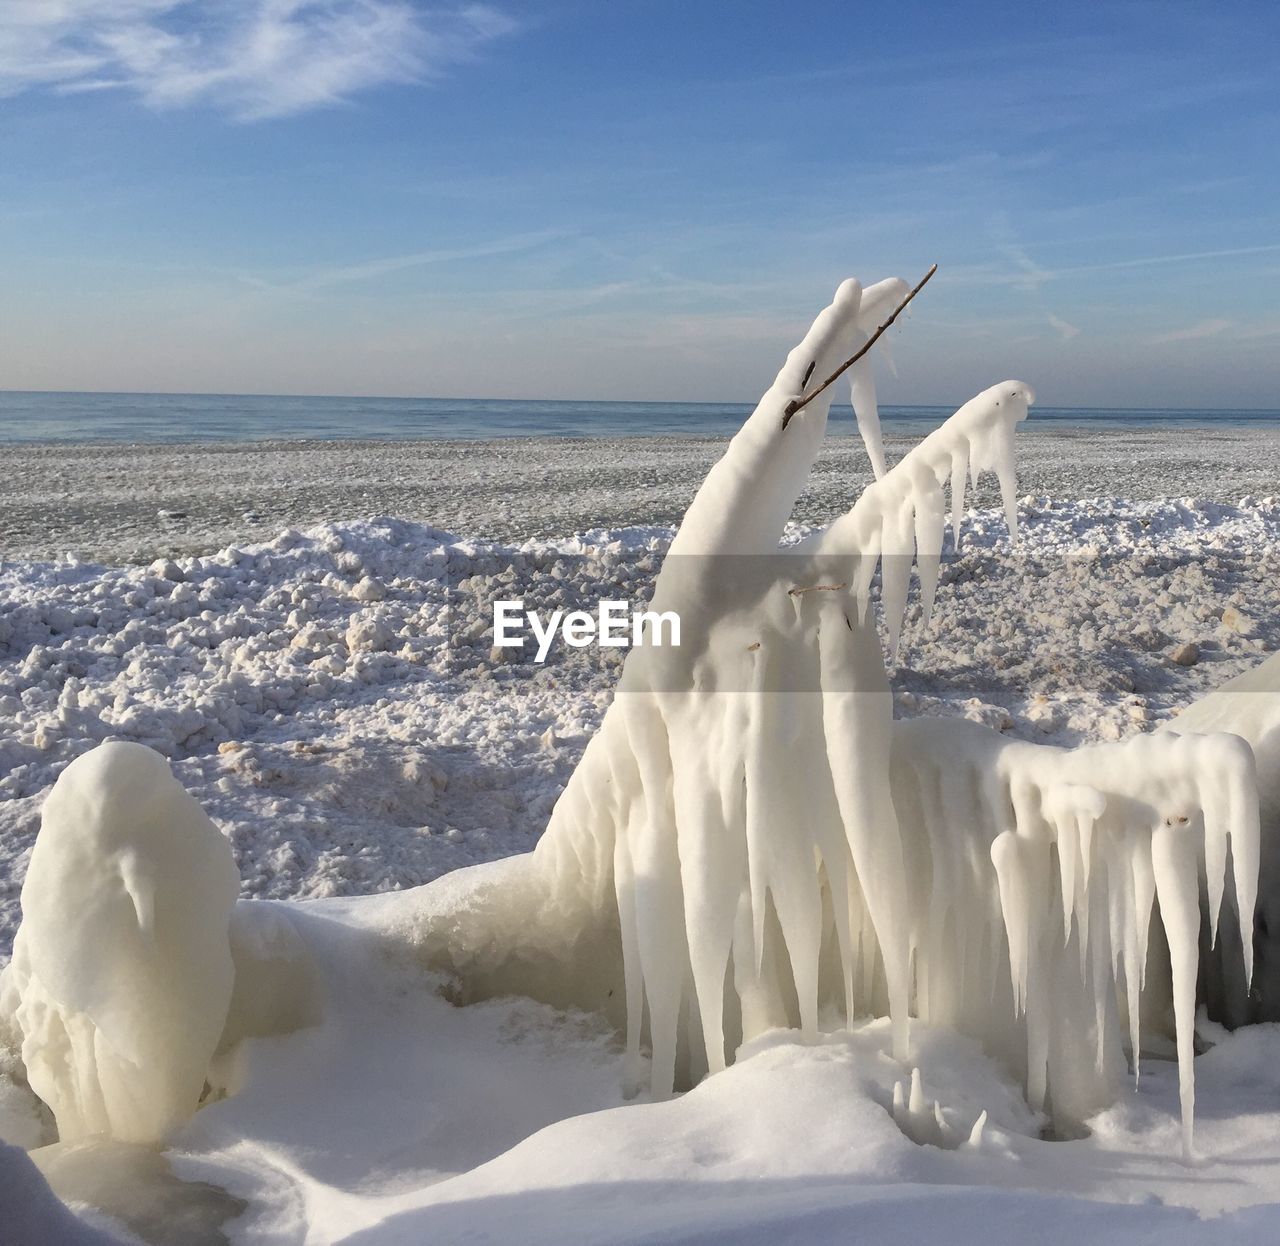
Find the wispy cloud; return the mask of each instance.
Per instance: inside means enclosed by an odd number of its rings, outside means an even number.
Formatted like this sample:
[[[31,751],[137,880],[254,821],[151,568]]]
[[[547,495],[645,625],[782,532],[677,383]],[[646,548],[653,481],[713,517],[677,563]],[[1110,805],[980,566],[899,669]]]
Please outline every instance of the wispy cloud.
[[[408,0],[4,0],[0,5],[0,97],[42,87],[67,92],[126,89],[156,109],[210,104],[242,120],[278,117],[345,100],[362,90],[382,84],[420,81],[475,56],[482,46],[516,28],[513,20],[483,3],[427,10]]]
[[[241,277],[246,283],[264,289],[311,292],[339,285],[371,280],[408,270],[438,264],[522,253],[568,236],[562,231],[550,230],[494,239],[463,247],[427,250],[317,270],[293,281],[275,282],[252,276]]]
[[[1268,243],[1255,246],[1137,257],[1104,262],[1057,267],[1048,269],[1037,267],[1032,274],[1021,261],[1009,256],[1021,271],[1015,273],[989,266],[956,266],[949,271],[949,278],[973,285],[1001,285],[1036,288],[1047,282],[1078,275],[1216,260],[1270,255],[1280,252],[1280,243]]]
[[[1198,340],[1216,337],[1231,327],[1232,321],[1223,317],[1204,320],[1187,327],[1153,336],[1148,339],[1150,345]]]
[[[1062,341],[1069,341],[1078,336],[1081,331],[1079,327],[1066,321],[1053,313],[1048,313],[1048,323],[1059,335]]]
[[[1032,292],[1038,292],[1043,285],[1052,275],[1035,262],[1020,244],[1009,242],[1000,246],[1000,250],[1020,271],[1022,278],[1015,283]]]

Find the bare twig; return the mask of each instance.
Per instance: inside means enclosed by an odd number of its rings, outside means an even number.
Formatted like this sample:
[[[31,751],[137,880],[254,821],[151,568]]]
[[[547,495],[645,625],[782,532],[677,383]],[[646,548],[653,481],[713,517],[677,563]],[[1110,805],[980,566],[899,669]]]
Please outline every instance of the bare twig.
[[[839,591],[849,588],[848,583],[843,583],[821,584],[817,584],[804,587],[794,587],[788,590],[788,595],[795,597],[809,592],[818,591]]]
[[[866,343],[810,393],[789,402],[784,410],[782,429],[786,429],[792,418],[867,353],[884,333],[893,325],[899,315],[937,271],[936,262],[906,296],[885,322],[880,325]],[[807,383],[815,366],[811,363],[801,387]]]

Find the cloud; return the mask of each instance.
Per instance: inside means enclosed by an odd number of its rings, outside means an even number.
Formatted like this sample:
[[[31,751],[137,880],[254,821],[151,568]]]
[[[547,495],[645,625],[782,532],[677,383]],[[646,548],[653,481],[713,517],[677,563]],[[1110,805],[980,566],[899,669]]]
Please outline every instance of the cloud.
[[[207,104],[244,121],[282,116],[345,100],[362,90],[384,84],[418,82],[475,56],[485,44],[516,29],[513,20],[482,3],[428,10],[409,0],[4,0],[0,5],[0,97],[38,88],[52,88],[65,93],[104,90],[128,90],[156,109]]]
[[[958,265],[950,269],[948,275],[953,281],[959,279],[971,285],[1037,286],[1046,282],[1076,275],[1214,260],[1270,255],[1280,251],[1280,243],[1267,243],[1259,245],[1226,249],[1138,257],[1120,260],[1047,269],[1036,267],[1033,274],[1025,270],[1014,274],[988,267]]]
[[[1229,319],[1215,318],[1204,320],[1185,328],[1164,333],[1150,337],[1147,342],[1153,345],[1198,340],[1214,337],[1231,327],[1232,323]]]
[[[1062,341],[1069,341],[1081,333],[1080,328],[1049,312],[1047,321],[1051,327],[1058,332]]]
[[[313,291],[351,282],[360,282],[423,266],[521,253],[567,237],[565,231],[547,230],[496,239],[466,247],[426,251],[375,259],[355,264],[319,270],[282,287],[298,291]],[[280,288],[260,279],[248,278],[249,282],[265,288]]]
[[[1000,248],[1004,255],[1020,270],[1021,277],[1013,283],[1032,292],[1037,292],[1046,281],[1050,280],[1052,275],[1033,261],[1024,248],[1015,243],[1007,243]]]

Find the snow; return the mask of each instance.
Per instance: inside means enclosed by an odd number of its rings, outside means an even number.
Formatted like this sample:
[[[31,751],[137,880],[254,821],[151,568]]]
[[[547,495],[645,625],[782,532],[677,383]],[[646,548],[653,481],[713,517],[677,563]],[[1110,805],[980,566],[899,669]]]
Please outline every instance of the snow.
[[[1176,1068],[1157,1059],[1115,1105],[1089,1119],[1087,1136],[1052,1140],[1015,1081],[972,1040],[916,1022],[910,1070],[893,1058],[888,1023],[873,1021],[802,1046],[792,1031],[762,1035],[727,1069],[675,1099],[624,1103],[620,1091],[624,1054],[609,1028],[590,1015],[508,998],[459,1009],[430,989],[410,957],[387,954],[437,898],[431,889],[368,900],[333,899],[286,906],[318,964],[327,1006],[321,1024],[289,1036],[253,1042],[240,1053],[241,1093],[211,1103],[171,1137],[166,1152],[174,1208],[184,1193],[235,1242],[358,1241],[363,1245],[420,1241],[829,1241],[846,1239],[852,1226],[886,1242],[910,1242],[921,1228],[960,1242],[1048,1240],[1259,1242],[1276,1234],[1274,1138],[1280,1032],[1274,1025],[1203,1036],[1219,1043],[1199,1059],[1199,1162],[1189,1168],[1178,1159],[1179,1113]],[[918,1069],[923,1099],[964,1139],[986,1111],[980,1146],[945,1148],[920,1143],[894,1119],[894,1087]],[[121,1198],[112,1213],[124,1223],[147,1212]],[[209,1187],[227,1191],[222,1205],[210,1205]],[[36,1155],[59,1178],[49,1147]],[[245,901],[251,911],[283,906]]]
[[[0,985],[0,1011],[13,1017],[22,1035],[21,1055],[29,1085],[53,1113],[63,1143],[102,1133],[130,1142],[157,1142],[194,1111],[204,1089],[206,1071],[223,1030],[232,993],[233,971],[228,929],[239,883],[229,846],[216,827],[173,778],[164,759],[137,744],[112,741],[80,757],[66,769],[44,806],[41,834],[32,853],[22,892],[22,924]]]
[[[425,883],[451,869],[530,848],[612,695],[618,667],[590,651],[553,650],[543,670],[527,660],[491,663],[491,600],[519,596],[532,608],[597,602],[604,595],[646,600],[671,529],[617,529],[513,546],[450,536],[420,524],[382,519],[323,525],[260,544],[174,561],[182,579],[162,578],[146,567],[17,562],[0,567],[5,613],[0,618],[0,949],[11,944],[20,885],[44,796],[65,764],[107,736],[145,743],[169,756],[179,779],[231,838],[246,895],[283,897],[352,894]],[[1026,498],[1019,503],[1020,547],[1007,550],[1004,518],[982,510],[966,516],[962,552],[943,559],[934,614],[926,627],[910,601],[901,659],[892,676],[898,716],[966,715],[1032,740],[1064,744],[1121,737],[1151,727],[1280,645],[1280,505],[1272,501],[1243,506],[1191,498],[1152,502]],[[355,556],[389,588],[382,602],[354,603],[349,593],[362,574],[337,568],[343,554]],[[379,624],[398,639],[394,649],[351,651],[345,638],[353,622]],[[1183,639],[1201,642],[1200,663],[1177,668],[1167,656]],[[1258,621],[1249,636],[1222,626],[1221,617],[1233,605]]]
[[[7,851],[22,853],[22,817],[61,769],[34,852],[5,1000],[34,1088],[54,1107],[60,1140],[31,1152],[56,1194],[146,1238],[174,1223],[235,1240],[776,1240],[779,1235],[1025,1239],[1029,1231],[1112,1240],[1273,1236],[1270,1087],[1280,1039],[1267,1025],[1230,1035],[1194,1009],[1199,971],[1247,1000],[1252,941],[1246,919],[1271,836],[1259,837],[1252,752],[1231,730],[1259,739],[1264,819],[1271,817],[1270,711],[1194,707],[1168,731],[1140,734],[1200,687],[1255,660],[1273,633],[1256,555],[1276,543],[1275,502],[1061,505],[1015,495],[1010,441],[1032,395],[1019,381],[991,388],[900,461],[824,533],[787,523],[825,433],[829,393],[781,428],[784,405],[860,342],[897,286],[844,284],[700,492],[679,533],[635,529],[503,548],[392,520],[288,532],[263,546],[107,572],[77,564],[6,569],[9,727]],[[517,595],[557,609],[606,587],[684,614],[694,638],[682,651],[635,650],[620,677],[610,655],[494,656],[489,603]],[[1106,680],[1081,697],[1069,678],[1029,685],[996,663],[982,686],[930,677],[993,643],[1025,656],[1065,639]],[[229,827],[248,895],[330,895],[438,881],[394,895],[235,905],[228,846],[155,755],[109,736],[155,745]],[[0,1123],[31,1145],[54,1137],[7,1049]],[[999,475],[1004,515],[965,514],[965,479],[981,467]],[[129,1085],[129,1111],[87,1119],[79,1086]],[[1118,565],[1130,579],[1100,582],[1086,615],[1068,614],[1062,591]],[[189,941],[160,928],[148,880],[192,917]],[[81,1082],[39,1065],[67,1032]],[[854,375],[858,421],[874,465],[873,397]],[[943,561],[946,486],[967,538]],[[1196,640],[1203,662],[1178,666],[1174,642]],[[888,659],[869,606],[875,598],[885,617]],[[1022,608],[1030,634],[1005,644]],[[528,848],[562,786],[546,835]],[[913,560],[923,600],[908,599]],[[1006,567],[1013,583],[978,587]],[[78,903],[77,885],[110,903]]]
[[[91,1227],[75,1216],[53,1192],[25,1151],[0,1140],[0,1205],[4,1213],[5,1240],[25,1246],[105,1246],[118,1240],[113,1233]]]

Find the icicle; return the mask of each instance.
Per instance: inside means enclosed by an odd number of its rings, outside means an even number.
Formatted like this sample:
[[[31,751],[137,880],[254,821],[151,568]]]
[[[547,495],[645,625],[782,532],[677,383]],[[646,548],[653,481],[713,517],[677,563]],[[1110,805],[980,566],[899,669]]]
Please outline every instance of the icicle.
[[[967,1140],[969,1147],[980,1148],[983,1142],[985,1129],[988,1119],[988,1112],[984,1109],[974,1123]]]
[[[1016,474],[1016,466],[1011,439],[1001,438],[996,441],[995,452],[995,470],[999,484],[1006,517],[1006,521],[1011,544],[1016,544],[1018,539],[1017,487]]]
[[[893,511],[882,517],[881,567],[881,595],[891,661],[896,662],[909,589],[911,562],[915,552],[914,527],[906,511],[908,503],[904,501]]]
[[[859,431],[865,446],[876,480],[887,474],[871,357],[866,355],[850,369],[851,387],[851,401]]]
[[[1078,835],[1075,818],[1070,816],[1062,821],[1054,820],[1056,836],[1062,916],[1064,932],[1064,946],[1070,937],[1076,897],[1076,871],[1079,859],[1078,848]]]
[[[1134,917],[1136,932],[1140,988],[1144,987],[1148,956],[1149,934],[1155,896],[1155,883],[1151,858],[1150,838],[1139,833],[1134,844],[1131,862],[1134,892]]]
[[[924,1098],[919,1067],[914,1067],[911,1074],[910,1087],[910,1094],[908,1104],[908,1110],[912,1116],[917,1116],[924,1111]]]
[[[1227,772],[1229,776],[1227,796],[1233,869],[1233,881],[1239,919],[1246,985],[1252,984],[1254,963],[1253,940],[1260,865],[1260,837],[1258,784],[1255,758],[1250,747],[1236,736],[1218,735],[1222,750],[1230,756]]]
[[[1015,831],[1005,831],[996,837],[991,846],[991,858],[995,868],[998,883],[1001,909],[1004,919],[1009,949],[1010,972],[1016,1013],[1025,1013],[1030,954],[1031,915],[1028,890],[1019,839]]]
[[[952,450],[950,473],[950,485],[952,500],[952,512],[951,517],[953,540],[953,551],[958,554],[960,549],[961,526],[965,511],[965,496],[969,467],[969,451],[967,441],[963,439],[958,439]]]
[[[1191,1159],[1193,1151],[1194,1087],[1194,1022],[1200,912],[1198,898],[1198,864],[1195,846],[1184,827],[1158,826],[1152,834],[1152,862],[1162,920],[1170,950],[1182,1121],[1183,1158]]]
[[[723,1025],[725,976],[731,952],[738,902],[745,880],[745,845],[741,837],[730,833],[718,790],[705,782],[705,774],[698,764],[694,739],[677,741],[672,753],[677,835],[691,973],[704,1039],[708,1069],[713,1072],[723,1069],[726,1063]]]
[[[921,610],[921,626],[927,626],[931,618],[938,581],[945,524],[944,500],[941,489],[931,476],[917,485],[915,499],[915,539]]]
[[[1211,947],[1217,945],[1220,912],[1226,884],[1230,815],[1226,808],[1207,806],[1205,810],[1203,832],[1206,882],[1208,898],[1208,912]],[[1181,825],[1186,825],[1188,818],[1184,815],[1177,815]],[[1214,794],[1220,797],[1224,795],[1220,785],[1214,784],[1220,790]]]

